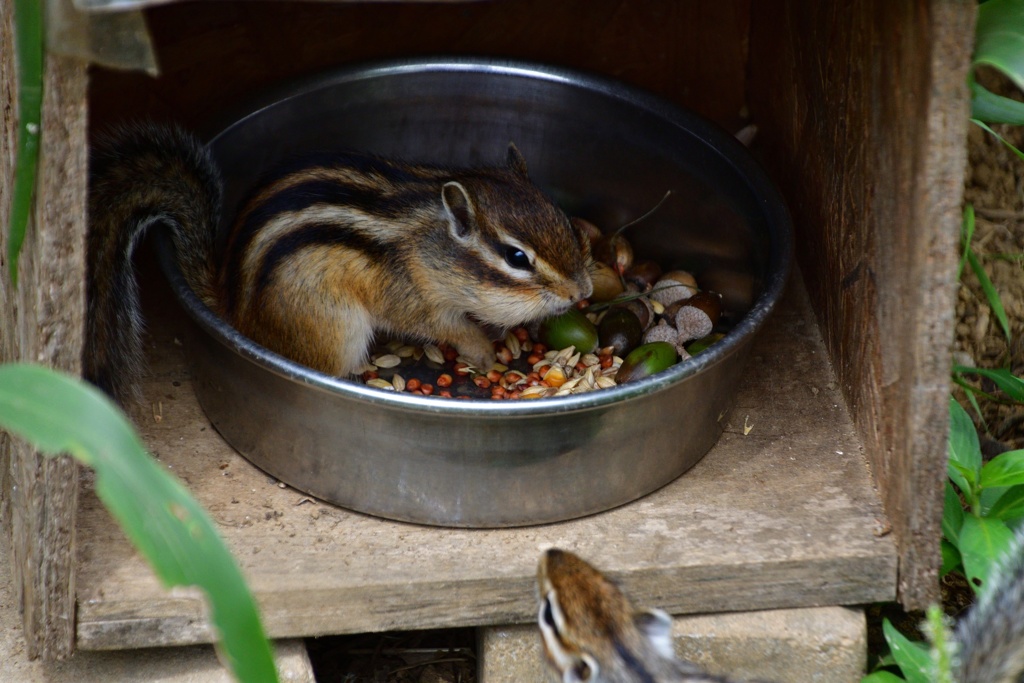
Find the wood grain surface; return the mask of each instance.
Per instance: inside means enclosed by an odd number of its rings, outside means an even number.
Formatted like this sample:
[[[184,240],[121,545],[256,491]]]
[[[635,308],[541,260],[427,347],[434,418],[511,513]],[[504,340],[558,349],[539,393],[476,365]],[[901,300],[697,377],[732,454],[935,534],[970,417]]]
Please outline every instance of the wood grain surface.
[[[921,607],[938,598],[939,539],[943,496],[956,265],[969,107],[965,79],[973,37],[974,3],[937,1],[906,3],[868,2],[849,5],[808,1],[752,3],[750,106],[761,132],[766,161],[788,199],[796,223],[798,253],[827,346],[846,399],[860,431],[900,548],[900,599],[906,607]]]
[[[84,320],[85,263],[86,76],[84,63],[51,56],[45,64],[42,130],[36,201],[19,263],[19,287],[14,291],[8,275],[7,244],[17,120],[11,1],[0,0],[0,90],[4,105],[1,117],[4,154],[0,155],[0,226],[4,226],[0,243],[0,312],[0,356],[4,362],[36,362],[74,374],[79,374]],[[36,454],[32,449],[3,435],[0,439],[0,495],[4,533],[11,533],[16,595],[22,609],[26,644],[31,657],[61,658],[71,654],[74,645],[75,613],[75,517],[78,489],[78,468],[70,458],[48,459]]]
[[[638,604],[657,605],[677,614],[863,603],[893,599],[896,587],[896,554],[860,444],[829,367],[825,351],[802,290],[798,286],[755,344],[751,366],[722,440],[693,470],[654,494],[612,511],[565,523],[506,530],[466,530],[433,528],[376,519],[319,502],[268,477],[245,461],[221,440],[196,404],[182,357],[180,317],[154,322],[153,375],[145,388],[147,403],[134,414],[152,451],[172,472],[183,479],[215,519],[251,583],[272,637],[528,622],[535,617],[534,570],[541,549],[554,545],[569,548],[592,560],[622,582]],[[211,638],[198,598],[163,591],[90,492],[84,492],[79,513],[79,647],[99,649],[205,642]]]

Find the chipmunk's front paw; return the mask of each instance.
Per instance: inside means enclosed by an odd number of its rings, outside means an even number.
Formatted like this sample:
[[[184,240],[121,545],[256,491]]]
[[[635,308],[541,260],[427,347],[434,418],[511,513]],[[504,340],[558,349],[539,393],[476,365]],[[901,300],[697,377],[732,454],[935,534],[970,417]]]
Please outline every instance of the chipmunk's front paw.
[[[455,344],[460,356],[461,356],[478,371],[485,372],[489,371],[496,361],[496,355],[492,343],[482,335],[479,339],[475,339]]]

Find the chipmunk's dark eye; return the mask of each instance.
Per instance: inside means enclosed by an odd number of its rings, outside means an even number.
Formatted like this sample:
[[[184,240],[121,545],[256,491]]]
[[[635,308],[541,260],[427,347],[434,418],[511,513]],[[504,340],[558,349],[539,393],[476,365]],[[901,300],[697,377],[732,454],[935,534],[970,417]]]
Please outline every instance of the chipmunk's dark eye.
[[[590,666],[586,661],[581,659],[574,664],[573,671],[574,675],[578,681],[588,681],[592,674],[592,670]]]
[[[509,245],[503,246],[504,254],[504,258],[507,263],[514,268],[528,270],[533,269],[528,255],[521,249],[517,247]]]
[[[545,624],[554,630],[557,630],[552,610],[550,598],[545,598],[544,602],[543,619]]]

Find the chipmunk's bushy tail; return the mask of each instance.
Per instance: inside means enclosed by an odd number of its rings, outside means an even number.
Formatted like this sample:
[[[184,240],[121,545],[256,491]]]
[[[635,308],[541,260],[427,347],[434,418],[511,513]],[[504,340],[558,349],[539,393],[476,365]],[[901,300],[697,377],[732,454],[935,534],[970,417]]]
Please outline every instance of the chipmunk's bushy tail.
[[[956,632],[959,666],[956,680],[960,683],[1018,683],[1024,680],[1024,526],[1016,533],[1013,545],[990,580],[990,585],[981,592],[975,605],[957,625]]]
[[[137,396],[137,382],[144,364],[142,338],[143,324],[132,257],[140,238],[155,223],[170,228],[178,262],[187,281],[202,299],[210,301],[216,272],[212,262],[214,232],[219,219],[222,189],[220,175],[205,146],[193,136],[177,128],[146,124],[123,127],[99,141],[90,160],[87,311],[83,367],[85,377],[123,404]]]

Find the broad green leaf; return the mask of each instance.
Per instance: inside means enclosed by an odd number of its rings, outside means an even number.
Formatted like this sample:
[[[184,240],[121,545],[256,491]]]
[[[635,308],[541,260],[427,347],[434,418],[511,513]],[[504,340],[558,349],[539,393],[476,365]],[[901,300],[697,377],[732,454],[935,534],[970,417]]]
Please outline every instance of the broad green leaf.
[[[963,505],[961,500],[951,484],[947,481],[945,487],[945,494],[943,515],[941,525],[945,538],[955,546],[959,541],[959,531],[962,525],[964,516]]]
[[[905,683],[905,679],[890,672],[886,671],[877,671],[861,678],[860,683]]]
[[[985,377],[991,380],[1010,398],[1015,401],[1024,403],[1024,378],[1015,376],[1006,368],[990,369],[956,365],[953,371],[962,375],[968,375],[973,374]]]
[[[949,461],[946,472],[972,505],[977,495],[976,488],[982,464],[979,440],[972,421],[956,400],[951,398],[950,407]]]
[[[222,654],[239,680],[249,683],[278,681],[272,653],[244,578],[206,513],[179,482],[148,455],[131,426],[112,403],[95,388],[42,367],[27,365],[0,366],[0,427],[29,441],[38,449],[52,455],[68,452],[96,471],[96,493],[166,586],[197,585],[204,591],[210,603],[212,621],[220,635]]]
[[[962,565],[960,553],[953,543],[943,538],[940,543],[941,555],[940,577],[944,577],[951,572],[960,569]]]
[[[994,565],[1006,552],[1013,540],[1013,532],[999,519],[979,517],[972,515],[966,515],[960,531],[960,540],[959,547],[966,576],[975,592],[987,584]]]
[[[1015,450],[1002,453],[992,459],[982,467],[980,483],[982,488],[997,487],[1006,487],[1024,484],[1024,450]]]
[[[924,643],[911,641],[894,627],[888,619],[883,619],[883,632],[893,656],[906,680],[910,683],[930,683],[928,672],[931,664],[928,646]]]
[[[1024,485],[1018,485],[1005,489],[993,489],[992,491],[1000,494],[988,503],[985,516],[999,519],[1011,526],[1024,519]],[[989,491],[985,490],[983,494],[983,500]]]
[[[990,0],[979,6],[975,30],[975,43],[972,66],[988,65],[998,70],[1015,83],[1018,88],[1024,89],[1024,5],[1018,0]]]

